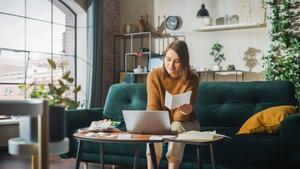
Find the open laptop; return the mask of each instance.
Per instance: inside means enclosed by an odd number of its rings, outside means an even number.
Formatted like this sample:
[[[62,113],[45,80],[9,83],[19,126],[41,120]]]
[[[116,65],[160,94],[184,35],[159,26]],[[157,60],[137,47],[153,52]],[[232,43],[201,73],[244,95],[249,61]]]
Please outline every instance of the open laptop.
[[[126,128],[127,128],[127,132],[137,134],[171,134],[171,130],[169,112],[167,111],[158,111],[138,110],[124,110],[122,111],[125,122]]]

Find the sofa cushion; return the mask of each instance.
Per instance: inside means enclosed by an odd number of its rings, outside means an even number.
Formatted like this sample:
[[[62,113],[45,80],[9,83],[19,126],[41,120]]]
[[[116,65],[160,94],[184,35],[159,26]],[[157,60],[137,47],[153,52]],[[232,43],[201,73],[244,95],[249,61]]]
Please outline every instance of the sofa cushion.
[[[243,123],[257,112],[267,108],[279,105],[297,105],[297,101],[295,98],[295,91],[294,86],[291,82],[285,81],[257,81],[255,82],[238,82],[234,83],[230,82],[201,82],[195,108],[198,115],[200,126],[216,126],[216,125],[224,127],[241,127]]]
[[[122,121],[123,119],[122,110],[144,110],[146,109],[147,101],[147,97],[146,88],[145,84],[129,84],[121,83],[119,84],[115,84],[111,86],[108,92],[103,112],[104,116],[111,119],[115,120],[119,120]]]
[[[282,121],[288,114],[295,113],[297,107],[293,106],[289,106],[288,105],[284,106],[277,106],[269,108],[257,113],[247,120],[242,126],[237,134],[243,134],[262,133],[274,133],[278,132],[278,129]]]

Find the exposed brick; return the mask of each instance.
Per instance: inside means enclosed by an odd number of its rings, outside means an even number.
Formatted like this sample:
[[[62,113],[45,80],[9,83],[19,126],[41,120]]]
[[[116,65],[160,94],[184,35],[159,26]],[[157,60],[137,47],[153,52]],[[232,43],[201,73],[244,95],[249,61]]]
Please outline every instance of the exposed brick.
[[[104,8],[103,15],[103,65],[102,69],[103,73],[102,96],[102,105],[104,104],[108,89],[114,82],[114,69],[113,56],[114,58],[113,49],[113,35],[115,34],[119,34],[120,26],[120,0],[103,0],[103,10]],[[120,63],[115,63],[118,64]]]

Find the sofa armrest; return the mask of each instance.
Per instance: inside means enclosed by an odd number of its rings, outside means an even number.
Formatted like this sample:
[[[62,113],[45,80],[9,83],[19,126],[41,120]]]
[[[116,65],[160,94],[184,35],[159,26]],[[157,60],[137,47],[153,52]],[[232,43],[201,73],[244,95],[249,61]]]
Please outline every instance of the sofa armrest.
[[[67,154],[61,155],[62,158],[65,158],[76,157],[76,152],[75,141],[73,135],[76,130],[80,128],[87,127],[89,127],[92,121],[96,121],[102,119],[103,117],[103,108],[92,108],[90,109],[82,109],[66,110],[66,125],[65,136],[69,138],[70,142],[69,151]]]
[[[284,168],[298,168],[300,165],[300,113],[296,113],[296,114],[289,115],[281,124],[280,131],[280,135],[282,160],[282,164]]]
[[[66,112],[66,121],[67,129],[76,129],[90,126],[91,122],[94,121],[102,119],[102,116],[103,108],[92,108],[90,109],[86,109],[68,110]]]

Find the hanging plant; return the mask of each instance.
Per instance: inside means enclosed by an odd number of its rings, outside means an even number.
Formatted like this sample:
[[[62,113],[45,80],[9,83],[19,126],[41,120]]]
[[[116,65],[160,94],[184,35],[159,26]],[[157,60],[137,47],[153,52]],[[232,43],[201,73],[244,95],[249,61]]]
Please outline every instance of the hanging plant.
[[[292,82],[295,86],[296,90],[296,97],[300,100],[300,38],[295,33],[296,28],[297,30],[300,15],[300,11],[296,12],[295,11],[299,6],[299,2],[292,0],[264,0],[270,7],[272,14],[268,18],[271,24],[270,36],[271,40],[270,48],[267,54],[262,58],[267,80],[288,80]]]

